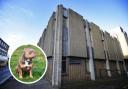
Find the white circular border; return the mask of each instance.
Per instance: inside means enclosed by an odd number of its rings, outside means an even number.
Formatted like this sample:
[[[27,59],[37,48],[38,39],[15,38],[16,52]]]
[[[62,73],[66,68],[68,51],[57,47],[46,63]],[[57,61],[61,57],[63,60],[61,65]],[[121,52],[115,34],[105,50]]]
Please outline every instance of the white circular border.
[[[48,61],[45,53],[39,46],[31,44],[27,44],[27,45],[31,45],[36,47],[41,50],[41,51],[44,55],[46,63],[46,67],[44,72],[41,77],[36,80],[32,82],[24,82],[16,78],[13,74],[11,70],[10,63],[10,62],[12,55],[16,49],[22,46],[25,46],[23,45],[22,45],[16,48],[12,53],[10,58],[9,59],[9,64],[8,62],[9,68],[9,70],[12,76],[19,82],[25,84],[32,84],[37,82],[43,78],[43,77],[46,73],[48,65]]]

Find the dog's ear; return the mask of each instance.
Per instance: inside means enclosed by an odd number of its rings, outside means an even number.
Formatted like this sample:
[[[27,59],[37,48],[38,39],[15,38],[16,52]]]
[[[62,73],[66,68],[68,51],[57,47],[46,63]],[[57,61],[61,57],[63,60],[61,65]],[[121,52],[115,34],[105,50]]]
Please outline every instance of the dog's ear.
[[[19,62],[22,63],[26,62],[25,61],[25,55],[24,52],[20,58]]]

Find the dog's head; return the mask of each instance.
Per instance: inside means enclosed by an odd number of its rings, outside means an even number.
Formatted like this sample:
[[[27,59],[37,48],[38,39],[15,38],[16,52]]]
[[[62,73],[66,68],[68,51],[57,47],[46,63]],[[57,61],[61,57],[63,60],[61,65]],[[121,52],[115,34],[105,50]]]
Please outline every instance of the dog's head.
[[[37,56],[36,55],[36,54],[34,50],[30,48],[25,48],[24,51],[24,57],[27,59],[32,59]]]

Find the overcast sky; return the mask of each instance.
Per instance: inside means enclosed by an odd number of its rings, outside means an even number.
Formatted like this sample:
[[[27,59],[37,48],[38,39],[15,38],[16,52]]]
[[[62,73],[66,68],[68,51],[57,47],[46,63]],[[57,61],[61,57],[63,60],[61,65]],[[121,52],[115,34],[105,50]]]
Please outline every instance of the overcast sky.
[[[63,4],[66,8],[70,8],[82,15],[83,17],[91,22],[93,22],[100,26],[101,28],[102,29],[108,31],[113,28],[121,25],[128,34],[128,4],[127,0],[0,0],[0,36],[10,47],[9,54],[11,54],[14,49],[22,44],[26,44],[30,43],[33,44],[37,44],[38,41],[43,31],[43,30],[46,26],[50,17],[52,14],[52,12],[56,10],[56,6],[59,4]]]

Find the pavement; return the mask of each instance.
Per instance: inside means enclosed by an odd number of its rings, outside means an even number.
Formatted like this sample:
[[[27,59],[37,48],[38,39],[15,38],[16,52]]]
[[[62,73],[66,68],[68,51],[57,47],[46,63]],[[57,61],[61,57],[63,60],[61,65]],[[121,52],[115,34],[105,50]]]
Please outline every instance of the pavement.
[[[67,81],[64,85],[63,83],[61,89],[128,89],[128,77],[122,77],[124,78],[110,79],[103,80],[89,81],[90,80],[86,81],[79,81],[77,82],[73,81],[68,83]],[[8,68],[9,67],[2,67],[4,68],[0,68],[0,89],[56,89],[54,88],[53,88],[49,82],[50,81],[45,80],[47,79],[42,79],[39,81],[33,84],[23,84],[19,82],[12,77],[9,76],[11,76],[9,71]]]
[[[0,84],[4,83],[5,81],[11,77],[11,74],[9,70],[8,66],[3,66],[5,67],[0,68]]]
[[[112,80],[106,80],[90,81],[86,81],[76,82],[68,83],[62,86],[61,89],[128,89],[128,79],[116,79]],[[1,85],[0,84],[0,89],[54,89],[48,81],[44,79],[42,79],[36,83],[32,84],[28,85],[30,84],[23,84],[17,81],[12,77],[10,78],[5,82]]]
[[[54,89],[48,81],[44,79],[42,79],[37,82],[33,84],[23,84],[19,82],[12,77],[10,72],[8,66],[3,66],[5,67],[0,68],[0,89]]]
[[[128,77],[124,78],[109,79],[102,80],[90,81],[91,80],[85,81],[73,81],[68,83],[67,81],[64,85],[63,83],[63,87],[62,85],[61,89],[128,89]]]
[[[10,78],[5,82],[1,85],[0,84],[0,89],[54,89],[48,81],[44,79],[42,79],[36,83],[32,84],[23,84],[17,81],[12,77]]]

